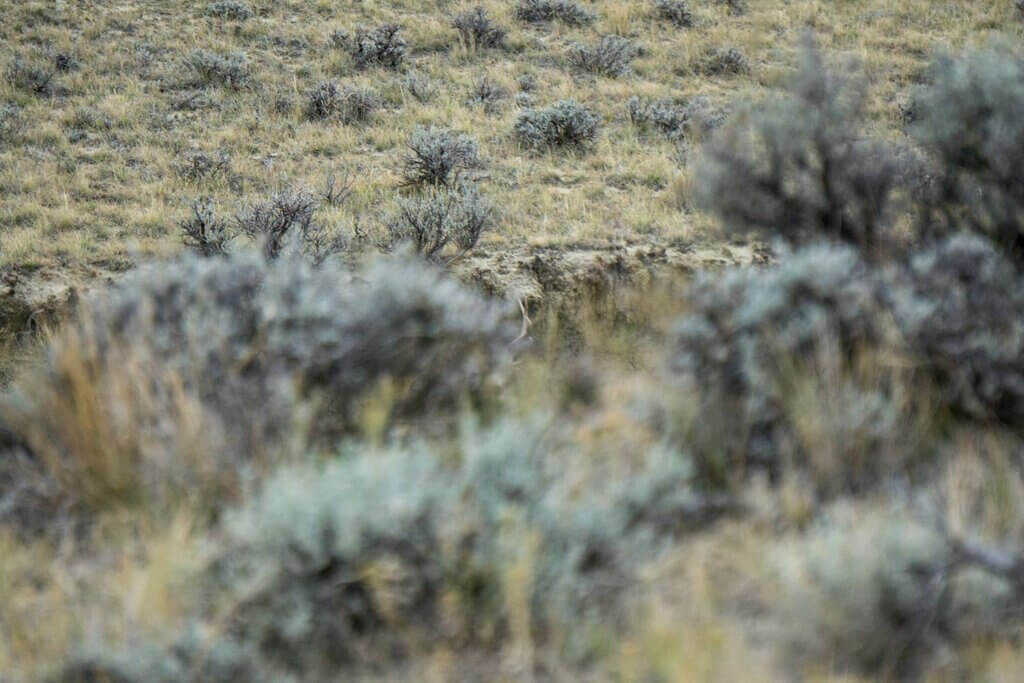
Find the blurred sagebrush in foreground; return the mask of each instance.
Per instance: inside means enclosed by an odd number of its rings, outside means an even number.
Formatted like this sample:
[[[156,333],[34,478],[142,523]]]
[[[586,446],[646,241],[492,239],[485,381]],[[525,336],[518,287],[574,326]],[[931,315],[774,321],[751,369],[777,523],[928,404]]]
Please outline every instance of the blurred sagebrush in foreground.
[[[324,239],[316,195],[293,187],[243,207],[229,227],[202,201],[182,229],[194,248],[209,255],[149,266],[80,304],[76,317],[47,339],[43,355],[22,370],[1,402],[0,515],[6,535],[37,543],[1,563],[19,598],[0,603],[0,662],[46,648],[33,627],[52,615],[60,652],[31,659],[23,676],[65,681],[404,679],[429,669],[445,680],[643,680],[798,680],[835,677],[893,680],[983,680],[1018,675],[1024,606],[1024,433],[1024,288],[1021,253],[1022,74],[1019,55],[998,47],[938,60],[914,96],[912,139],[898,146],[871,134],[866,85],[853,68],[834,69],[809,45],[785,92],[738,110],[706,143],[692,173],[696,198],[732,235],[773,240],[770,263],[699,274],[682,288],[640,290],[634,309],[615,309],[617,291],[591,301],[597,322],[523,299],[516,314],[432,267],[448,244],[463,254],[492,220],[492,208],[466,176],[481,165],[474,140],[447,130],[420,128],[402,161],[404,183],[380,246],[418,252],[344,268],[331,260],[296,257]],[[591,145],[600,129],[598,114],[571,100],[519,113],[512,132],[519,145],[539,152]],[[634,125],[676,138],[702,138],[706,101],[635,100],[626,106]],[[571,3],[522,2],[513,11],[521,21],[547,21],[583,10]],[[262,242],[264,252],[222,254],[234,228]],[[546,269],[540,253],[501,272],[512,278]],[[582,330],[570,360],[557,343],[567,321]],[[743,61],[722,52],[706,68],[735,70]],[[349,196],[330,184],[322,197],[329,210]],[[40,572],[55,557],[75,571]],[[376,36],[395,49],[396,33]]]

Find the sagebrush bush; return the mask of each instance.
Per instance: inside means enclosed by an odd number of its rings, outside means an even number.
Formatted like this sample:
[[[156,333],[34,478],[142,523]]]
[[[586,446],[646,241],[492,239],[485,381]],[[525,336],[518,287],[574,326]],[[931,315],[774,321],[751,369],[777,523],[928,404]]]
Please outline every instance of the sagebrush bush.
[[[824,491],[835,485],[855,487],[877,481],[890,470],[917,462],[930,446],[911,426],[921,419],[942,420],[943,416],[1016,425],[1024,412],[1024,323],[1021,278],[1011,263],[988,243],[976,237],[955,236],[922,249],[907,262],[892,262],[883,268],[866,262],[852,249],[818,245],[787,254],[780,264],[764,271],[738,270],[719,277],[699,277],[687,296],[690,312],[677,326],[674,367],[691,382],[704,403],[696,429],[710,440],[709,452],[727,455],[700,461],[710,479],[735,476],[737,461],[774,468],[795,458],[818,478]],[[833,390],[840,410],[833,412],[829,400],[809,400]],[[839,458],[823,457],[833,447],[846,452]],[[821,439],[824,434],[844,435],[835,442]],[[831,389],[819,379],[832,376]],[[729,425],[710,419],[717,414]]]
[[[449,189],[442,187],[433,189],[424,195],[397,199],[395,211],[387,222],[388,237],[384,246],[389,249],[401,244],[411,244],[416,253],[431,259],[438,259],[447,245],[453,244],[457,247],[459,256],[470,250],[477,244],[482,233],[493,224],[494,206],[486,197],[481,195],[475,185],[463,182]]]
[[[311,120],[335,119],[345,124],[365,123],[371,121],[374,114],[383,104],[377,94],[370,89],[358,88],[347,85],[340,88],[333,82],[323,82],[307,94],[306,117]]]
[[[941,400],[956,411],[982,421],[996,421],[1019,426],[1024,417],[1024,278],[1015,266],[986,239],[962,234],[953,236],[914,253],[909,260],[907,271],[892,289],[893,315],[904,337],[928,364],[928,369],[936,378]]]
[[[440,533],[446,493],[436,462],[418,453],[377,454],[373,457],[356,456],[318,468],[296,468],[277,473],[252,500],[228,519],[227,525],[236,550],[225,562],[226,589],[239,595],[240,608],[232,626],[236,639],[255,643],[268,662],[295,673],[316,673],[352,664],[359,658],[386,660],[400,646],[402,631],[429,628],[447,577]],[[358,646],[368,636],[374,637],[374,649]]]
[[[4,72],[4,78],[13,88],[41,96],[52,96],[59,90],[57,82],[57,70],[53,65],[40,59],[26,58],[15,55],[8,64]]]
[[[217,53],[202,49],[198,49],[193,51],[185,61],[185,67],[192,72],[197,86],[218,86],[236,90],[244,88],[251,85],[252,81],[246,57],[242,52]]]
[[[669,99],[646,100],[634,95],[627,102],[627,110],[631,123],[642,131],[654,129],[672,139],[693,138],[702,140],[711,130],[720,126],[725,116],[704,97],[695,97],[680,101]]]
[[[431,127],[416,127],[407,144],[407,151],[402,162],[403,185],[413,187],[431,186],[453,188],[467,171],[481,166],[477,143],[467,135],[450,130]]]
[[[563,100],[543,109],[526,109],[519,114],[514,126],[514,133],[519,144],[526,148],[535,150],[570,147],[580,148],[592,143],[597,137],[601,119],[598,114],[572,100]]]
[[[433,100],[437,95],[440,87],[428,76],[420,72],[412,71],[401,78],[400,84],[404,92],[408,92],[417,102],[424,104]]]
[[[392,69],[398,69],[403,65],[406,53],[407,43],[400,35],[401,27],[396,24],[384,24],[372,29],[359,26],[354,36],[348,43],[348,50],[356,67],[360,69],[376,66]]]
[[[727,228],[778,234],[794,245],[823,238],[851,244],[861,252],[816,253],[815,259],[835,266],[829,277],[846,277],[840,290],[813,304],[792,297],[824,296],[825,290],[801,277],[784,285],[786,273],[815,272],[806,250],[786,256],[782,264],[766,272],[732,276],[694,289],[695,312],[683,325],[684,367],[710,381],[705,387],[713,403],[738,401],[747,411],[738,434],[755,433],[771,454],[791,449],[800,439],[778,437],[778,428],[791,420],[778,407],[787,390],[778,373],[786,358],[815,356],[789,335],[800,329],[812,344],[830,343],[836,359],[847,359],[865,346],[908,361],[914,369],[917,403],[939,416],[1016,425],[1022,416],[1024,330],[1017,239],[1015,184],[1012,173],[991,174],[985,169],[1014,154],[1012,145],[985,140],[1013,139],[1020,104],[1014,99],[1021,67],[992,52],[956,64],[941,60],[934,83],[922,90],[917,135],[933,152],[937,182],[919,193],[920,162],[894,155],[885,143],[864,138],[859,131],[864,93],[859,84],[825,70],[812,49],[791,87],[791,97],[747,113],[748,126],[730,129],[707,146],[698,174],[698,197],[722,218]],[[921,228],[924,240],[912,254],[890,248],[896,194],[924,199]],[[970,206],[984,195],[1010,219],[1003,223],[985,208]],[[764,317],[772,308],[758,309],[757,304],[787,301],[783,318]],[[936,235],[965,227],[995,240],[960,235],[939,239]],[[749,455],[756,450],[746,435],[736,451]],[[750,324],[765,324],[748,342],[734,336],[751,332]],[[988,82],[972,68],[992,74],[1002,68],[1005,75]],[[841,290],[851,293],[849,301],[834,298]]]
[[[211,198],[205,197],[193,202],[191,215],[178,224],[183,235],[183,242],[185,246],[202,256],[224,255],[228,252],[230,243],[237,235],[228,222],[217,217],[215,207]]]
[[[660,19],[668,21],[678,28],[688,28],[694,26],[694,15],[687,0],[654,0],[654,9],[656,16]]]
[[[765,270],[739,269],[716,276],[699,276],[686,295],[690,312],[677,324],[673,368],[691,381],[700,402],[696,439],[711,457],[699,461],[704,479],[720,486],[750,467],[764,467],[776,473],[787,458],[796,458],[813,472],[816,465],[807,458],[826,447],[801,431],[800,420],[818,417],[801,413],[802,406],[792,402],[801,378],[834,375],[846,386],[835,387],[847,408],[835,416],[819,413],[824,418],[838,418],[828,427],[848,435],[837,440],[837,446],[848,451],[841,455],[842,477],[819,471],[822,487],[850,486],[879,477],[905,456],[897,431],[907,426],[900,418],[907,408],[888,398],[900,375],[871,378],[875,383],[858,385],[851,362],[857,352],[888,348],[898,356],[901,344],[896,330],[887,323],[885,287],[873,270],[851,249],[819,245],[786,255],[779,264]],[[832,467],[831,459],[821,466]]]
[[[25,127],[25,118],[21,109],[17,104],[11,103],[6,103],[0,106],[0,143],[6,143],[15,141],[21,134]]]
[[[305,112],[306,118],[312,120],[319,120],[328,118],[335,114],[340,96],[340,91],[336,83],[328,81],[321,83],[307,93]]]
[[[884,680],[919,680],[931,657],[970,639],[990,635],[975,630],[979,614],[988,613],[995,624],[1007,624],[1014,586],[996,575],[980,573],[958,560],[944,536],[914,520],[905,510],[880,510],[868,515],[854,515],[841,508],[826,516],[802,537],[780,546],[775,560],[782,576],[782,603],[778,610],[779,632],[796,669],[828,661],[831,672],[852,673]]]
[[[631,62],[638,54],[638,49],[634,43],[628,39],[615,35],[605,35],[598,42],[590,45],[577,44],[571,47],[568,53],[568,60],[573,69],[583,72],[613,78],[624,76],[632,73]]]
[[[636,570],[674,534],[700,527],[721,514],[719,505],[705,506],[693,491],[685,458],[666,450],[640,456],[634,468],[611,481],[537,415],[522,420],[502,419],[485,429],[468,423],[445,452],[423,444],[384,448],[352,443],[327,462],[282,465],[225,516],[213,562],[194,579],[211,606],[230,606],[217,625],[220,636],[190,625],[183,630],[209,636],[206,645],[228,672],[248,658],[267,678],[313,680],[399,664],[425,647],[469,647],[492,657],[508,642],[530,642],[564,663],[586,666],[601,649],[600,640],[619,637],[622,599]],[[171,662],[191,661],[187,637],[171,638]],[[595,487],[581,495],[568,495],[583,475],[593,480]],[[140,660],[161,662],[163,658],[149,651]],[[107,662],[125,661],[109,654]]]
[[[304,235],[313,230],[314,220],[313,215],[318,207],[318,202],[312,193],[302,188],[284,187],[266,199],[254,202],[242,208],[236,215],[236,222],[240,230],[263,245],[264,252],[269,259],[277,258],[281,253],[288,238],[294,235]]]
[[[724,47],[722,48],[711,48],[702,55],[698,61],[698,69],[701,73],[711,76],[721,75],[730,76],[748,74],[751,70],[749,62],[746,56],[738,47]]]
[[[988,236],[1009,253],[1019,266],[1024,264],[1024,186],[1019,171],[1024,158],[1024,95],[1024,66],[1019,55],[1004,49],[993,48],[968,54],[960,58],[946,56],[936,60],[930,69],[929,84],[917,90],[913,100],[914,122],[911,128],[913,135],[935,158],[931,191],[925,195],[924,228],[931,232],[944,232],[965,227]]]
[[[270,196],[244,206],[236,215],[235,220],[239,230],[261,245],[266,258],[273,260],[289,250],[305,255],[318,265],[331,255],[345,249],[344,236],[340,234],[333,234],[324,223],[315,219],[314,214],[320,207],[320,201],[309,191],[300,187],[283,187]]]
[[[114,288],[84,302],[76,318],[49,345],[45,362],[29,371],[2,403],[3,416],[59,486],[63,505],[104,506],[139,503],[155,510],[181,496],[199,496],[204,505],[218,505],[247,473],[247,463],[257,463],[279,444],[309,435],[338,434],[350,429],[360,396],[386,378],[402,387],[390,409],[394,418],[442,417],[462,395],[479,394],[514,334],[503,305],[488,301],[418,260],[382,259],[358,275],[327,262],[318,269],[301,260],[268,260],[244,252],[217,259],[189,258],[139,269]]]
[[[237,21],[244,21],[254,16],[253,10],[246,4],[237,0],[216,0],[207,4],[206,13],[211,16]]]
[[[519,0],[514,10],[515,16],[518,20],[529,23],[557,21],[574,26],[581,26],[593,23],[596,18],[594,14],[571,0]]]
[[[535,108],[535,100],[532,94],[527,92],[519,92],[514,96],[513,101],[516,107],[523,110]]]
[[[478,6],[455,16],[452,22],[454,28],[458,31],[461,41],[467,46],[483,48],[499,48],[503,46],[506,34],[505,29],[494,23],[483,7]]]
[[[896,153],[891,143],[865,138],[862,132],[865,91],[861,80],[826,68],[813,44],[804,50],[799,69],[791,81],[786,95],[746,109],[706,145],[695,172],[695,197],[697,204],[718,215],[727,231],[743,233],[753,231],[782,238],[797,244],[822,238],[835,239],[857,245],[865,254],[883,250],[890,238],[896,190],[915,169],[910,157]]]

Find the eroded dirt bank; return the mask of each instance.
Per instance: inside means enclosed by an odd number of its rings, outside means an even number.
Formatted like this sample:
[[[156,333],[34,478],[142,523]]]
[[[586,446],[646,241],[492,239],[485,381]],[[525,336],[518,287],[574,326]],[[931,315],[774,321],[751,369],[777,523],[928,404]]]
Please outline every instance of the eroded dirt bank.
[[[662,277],[672,277],[720,267],[764,263],[768,255],[761,246],[748,244],[704,243],[672,246],[652,245],[582,245],[550,247],[484,248],[477,250],[450,266],[458,278],[476,284],[490,295],[512,299],[534,308],[554,298],[569,302],[616,287],[645,286]],[[0,329],[7,337],[20,335],[58,322],[69,313],[82,295],[112,283],[126,271],[97,266],[70,269],[55,267],[8,270],[0,275]]]

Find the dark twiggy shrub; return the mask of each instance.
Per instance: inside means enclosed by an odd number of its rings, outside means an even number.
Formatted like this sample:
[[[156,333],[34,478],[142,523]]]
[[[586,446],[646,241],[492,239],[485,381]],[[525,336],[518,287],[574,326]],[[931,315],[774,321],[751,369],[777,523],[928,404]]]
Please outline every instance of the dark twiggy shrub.
[[[351,172],[345,171],[340,173],[332,171],[327,174],[324,182],[323,189],[320,193],[320,198],[328,207],[335,207],[343,205],[351,196],[354,180]]]
[[[265,254],[268,259],[277,259],[292,239],[304,240],[309,236],[318,233],[319,227],[314,220],[314,213],[319,205],[318,200],[309,192],[301,188],[284,187],[264,200],[254,202],[243,208],[237,214],[235,220],[239,230],[262,245]]]
[[[605,35],[597,43],[589,45],[575,45],[568,51],[568,60],[572,68],[582,72],[612,78],[628,75],[632,72],[631,62],[638,54],[638,49],[632,41],[615,35]]]
[[[576,26],[588,25],[594,22],[596,18],[594,14],[571,0],[520,0],[515,8],[515,15],[518,20],[528,23],[559,21],[566,24]]]
[[[481,235],[493,222],[494,207],[490,201],[481,195],[474,184],[461,183],[452,189],[440,188],[429,192],[423,197],[398,198],[396,210],[387,223],[388,236],[384,246],[389,249],[401,244],[411,244],[416,253],[431,259],[438,259],[447,245],[454,244],[461,255],[473,248]]]
[[[694,26],[694,15],[687,0],[655,0],[654,5],[654,11],[656,16],[660,19],[667,21],[680,28],[688,28]]]
[[[251,77],[245,55],[239,52],[219,53],[198,49],[191,53],[185,62],[185,66],[194,76],[197,86],[218,86],[236,90],[244,88],[251,84]]]
[[[929,192],[925,193],[924,229],[932,232],[953,230],[965,227],[988,236],[1011,255],[1019,267],[1024,266],[1024,179],[1019,172],[1024,158],[1024,66],[1020,56],[1005,50],[991,49],[968,54],[962,58],[942,57],[932,65],[929,85],[918,90],[912,103],[916,120],[911,129],[915,137],[935,158],[934,178]]]
[[[82,64],[73,56],[66,53],[59,52],[53,55],[53,64],[56,71],[60,73],[69,73],[78,70]]]
[[[403,185],[412,187],[429,186],[454,187],[465,172],[482,165],[476,142],[469,136],[446,129],[417,127],[413,132],[407,144],[407,152],[403,160]]]
[[[216,179],[229,175],[231,171],[231,159],[226,151],[221,151],[215,156],[202,152],[195,151],[184,154],[176,169],[179,177],[190,182],[197,182]]]
[[[498,83],[486,77],[482,77],[474,83],[468,99],[467,104],[471,106],[481,106],[487,113],[492,114],[498,111],[499,106],[502,101],[508,97],[508,91]]]
[[[479,6],[457,15],[452,21],[454,28],[458,31],[461,41],[467,46],[483,48],[498,48],[503,46],[506,33],[505,29],[495,24],[488,15],[483,7]]]
[[[572,100],[564,100],[542,110],[526,109],[520,113],[515,123],[514,130],[517,141],[526,148],[536,150],[571,147],[578,148],[583,147],[593,142],[597,136],[600,124],[599,115]]]
[[[238,0],[216,0],[207,4],[206,13],[210,16],[237,21],[244,21],[254,16],[254,13],[248,5]]]
[[[401,28],[396,24],[385,24],[373,29],[359,27],[349,44],[349,52],[357,68],[361,69],[376,66],[392,69],[399,69],[404,62],[407,45],[406,41],[399,35]]]
[[[210,198],[202,198],[193,202],[191,215],[180,223],[184,245],[202,256],[224,255],[228,252],[230,241],[235,238],[235,233],[226,221],[217,217],[214,205]]]
[[[853,244],[869,254],[881,248],[891,224],[895,192],[911,168],[906,160],[892,153],[892,145],[864,138],[861,129],[864,90],[862,82],[826,68],[815,46],[804,50],[800,68],[790,84],[787,95],[749,108],[714,136],[697,165],[695,191],[697,203],[718,215],[727,230],[742,233],[752,231],[781,236],[794,244],[828,237]]]

